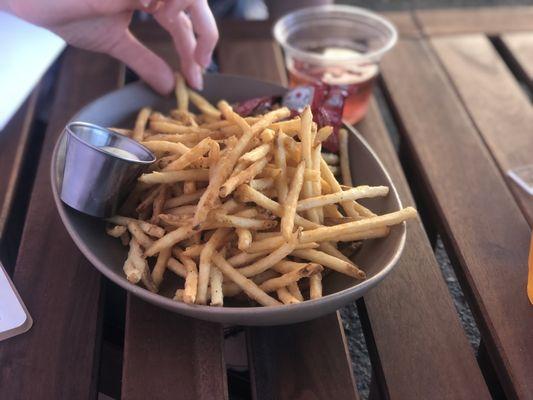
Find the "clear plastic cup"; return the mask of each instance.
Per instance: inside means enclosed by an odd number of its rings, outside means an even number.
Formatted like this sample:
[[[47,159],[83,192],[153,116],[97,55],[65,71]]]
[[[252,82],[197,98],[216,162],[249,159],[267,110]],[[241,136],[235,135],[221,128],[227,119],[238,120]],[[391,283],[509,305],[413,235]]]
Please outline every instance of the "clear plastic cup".
[[[275,38],[283,48],[291,87],[319,82],[343,88],[348,92],[342,118],[349,123],[355,123],[362,119],[367,109],[374,81],[379,71],[378,65],[383,55],[393,47],[397,40],[397,30],[387,19],[365,9],[341,5],[326,5],[301,9],[284,16],[276,22],[273,31]]]

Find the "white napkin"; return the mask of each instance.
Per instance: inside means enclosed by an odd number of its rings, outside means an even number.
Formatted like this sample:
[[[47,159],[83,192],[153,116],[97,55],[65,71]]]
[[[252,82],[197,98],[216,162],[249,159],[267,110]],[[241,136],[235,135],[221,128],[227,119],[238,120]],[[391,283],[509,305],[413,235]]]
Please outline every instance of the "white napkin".
[[[4,12],[0,12],[0,133],[33,89],[42,76],[57,57],[65,46],[64,41],[52,33],[42,28],[33,25]]]

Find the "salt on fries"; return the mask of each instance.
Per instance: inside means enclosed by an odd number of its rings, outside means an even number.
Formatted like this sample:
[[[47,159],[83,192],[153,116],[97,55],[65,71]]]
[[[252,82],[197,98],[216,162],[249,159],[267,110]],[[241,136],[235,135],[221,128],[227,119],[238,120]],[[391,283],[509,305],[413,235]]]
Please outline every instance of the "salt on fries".
[[[158,292],[167,274],[175,274],[181,282],[174,290],[174,300],[192,304],[222,306],[229,297],[245,297],[265,307],[299,303],[307,299],[317,299],[323,296],[322,279],[326,273],[340,273],[357,280],[366,279],[365,271],[342,253],[343,243],[384,237],[390,232],[390,227],[418,215],[412,207],[379,216],[356,201],[362,199],[388,195],[389,189],[383,186],[351,186],[347,131],[339,131],[340,154],[322,153],[322,144],[334,131],[328,126],[317,129],[308,106],[301,115],[291,119],[289,109],[279,108],[262,115],[244,118],[237,114],[227,102],[221,100],[215,107],[200,95],[186,88],[182,77],[178,75],[176,89],[177,108],[165,116],[146,107],[139,111],[133,130],[112,128],[139,141],[157,155],[157,161],[140,179],[119,215],[108,219],[107,233],[130,247],[123,269],[127,279],[133,283],[142,283],[149,291]],[[346,186],[340,184],[335,176],[341,172]],[[188,110],[191,104],[200,112],[196,115]]]

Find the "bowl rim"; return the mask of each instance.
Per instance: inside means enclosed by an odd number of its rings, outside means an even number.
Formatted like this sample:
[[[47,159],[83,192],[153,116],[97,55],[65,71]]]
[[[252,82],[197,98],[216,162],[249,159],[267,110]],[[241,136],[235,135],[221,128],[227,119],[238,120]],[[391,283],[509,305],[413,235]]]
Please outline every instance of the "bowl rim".
[[[318,299],[311,299],[300,303],[271,307],[213,307],[208,305],[188,304],[151,292],[140,286],[130,283],[127,279],[100,262],[73,227],[68,221],[68,212],[73,212],[61,200],[58,192],[57,175],[57,167],[59,148],[65,134],[64,130],[59,136],[54,146],[50,167],[51,186],[56,208],[64,225],[77,247],[96,269],[109,279],[127,291],[142,299],[159,306],[197,318],[193,312],[203,312],[201,319],[217,318],[223,316],[237,318],[251,316],[259,318],[264,318],[298,310],[303,312],[308,309],[334,303],[339,303],[344,299],[353,297],[353,292],[362,290],[375,285],[385,278],[396,265],[403,252],[406,239],[406,222],[397,225],[397,229],[401,229],[400,238],[395,253],[382,269],[373,276],[345,289],[324,296]],[[399,207],[403,207],[399,195],[387,170],[375,152],[357,130],[349,125],[343,125],[352,134],[356,136],[376,160],[391,184],[389,195],[393,195]],[[79,115],[94,102],[115,95],[122,90],[136,86],[141,86],[150,90],[147,85],[142,82],[135,82],[110,92],[94,100],[83,107],[68,121],[69,123],[77,119]],[[210,74],[230,78],[253,80],[274,85],[274,83],[258,79],[228,74]],[[285,87],[279,86],[280,90],[287,91]]]

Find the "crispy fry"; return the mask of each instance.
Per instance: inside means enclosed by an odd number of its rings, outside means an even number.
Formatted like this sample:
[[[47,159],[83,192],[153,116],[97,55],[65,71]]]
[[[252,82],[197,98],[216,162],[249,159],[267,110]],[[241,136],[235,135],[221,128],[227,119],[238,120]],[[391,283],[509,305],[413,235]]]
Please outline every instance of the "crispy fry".
[[[145,147],[154,152],[164,153],[165,152],[180,154],[181,155],[186,153],[191,149],[182,143],[178,142],[159,141],[155,140],[153,141],[145,141],[141,142]]]
[[[172,247],[175,244],[188,237],[193,233],[193,229],[191,225],[185,225],[167,234],[153,243],[150,247],[145,250],[145,256],[152,256],[164,249]]]
[[[312,150],[312,161],[313,169],[316,173],[320,174],[321,150],[321,144],[319,144]],[[322,195],[321,180],[320,178],[318,181],[312,181],[312,191],[314,197]],[[323,224],[324,218],[324,214],[323,207],[319,206],[316,210],[319,224]]]
[[[263,291],[251,280],[242,275],[240,271],[231,266],[219,253],[215,252],[214,251],[212,259],[215,264],[223,273],[227,277],[238,285],[252,299],[265,306],[275,306],[283,304],[271,297]]]
[[[279,299],[282,303],[287,305],[300,303],[303,300],[300,300],[291,294],[287,289],[288,288],[279,288],[276,292]]]
[[[172,249],[168,248],[161,251],[158,255],[156,263],[152,271],[152,280],[158,289],[163,279],[163,276],[166,269],[167,264],[171,256],[171,250]]]
[[[283,203],[287,197],[288,191],[288,182],[286,174],[287,164],[285,146],[285,142],[287,135],[281,130],[279,130],[277,135],[274,156],[275,154],[275,161],[276,167],[281,170],[280,174],[276,178],[276,188],[278,195],[278,201]]]
[[[192,169],[190,170],[175,171],[163,172],[153,172],[144,174],[139,177],[139,181],[149,184],[167,184],[184,181],[209,181],[209,169]]]
[[[147,122],[152,110],[150,108],[146,107],[142,109],[141,109],[138,115],[136,120],[135,125],[133,132],[133,139],[138,141],[142,141],[144,137],[145,130]]]
[[[267,156],[270,152],[271,148],[270,144],[263,144],[259,146],[242,155],[239,160],[251,163],[255,162]]]
[[[285,203],[281,220],[281,232],[285,239],[285,240],[289,241],[293,233],[295,217],[296,215],[296,209],[303,183],[303,176],[305,167],[305,163],[301,162],[293,179],[290,186]]]
[[[256,179],[252,179],[249,184],[252,188],[259,191],[263,191],[267,189],[272,188],[274,185],[274,179],[272,178],[258,178]]]
[[[277,225],[277,221],[273,220],[267,220],[257,219],[242,217],[235,215],[230,215],[223,213],[218,212],[213,214],[213,219],[218,222],[224,225],[229,227],[250,229],[259,230],[265,230],[273,228]]]
[[[241,185],[237,190],[237,196],[241,201],[248,202],[253,202],[271,212],[277,216],[282,217],[284,212],[283,207],[278,203],[270,199],[261,193],[255,190],[248,185]],[[305,229],[311,229],[315,228],[320,227],[320,225],[312,222],[296,214],[294,222]]]
[[[310,277],[310,276],[323,270],[322,266],[317,264],[307,264],[303,267],[292,271],[282,275],[282,276],[268,280],[261,284],[259,287],[266,292],[275,291],[290,284],[295,283],[299,280],[305,277]]]
[[[307,260],[317,263],[334,270],[357,279],[365,279],[367,274],[354,264],[343,260],[318,250],[309,249],[307,250],[296,250],[292,252],[292,255]]]
[[[201,112],[210,116],[216,117],[220,117],[221,113],[213,106],[203,97],[196,92],[192,91],[193,90],[188,90],[189,99]]]
[[[309,280],[310,286],[310,298],[311,300],[321,298],[322,296],[322,275],[320,272],[310,276]]]
[[[307,243],[313,241],[327,241],[344,234],[351,234],[353,233],[367,231],[378,228],[395,225],[407,220],[417,217],[417,213],[415,209],[411,207],[407,207],[402,210],[358,221],[351,222],[331,227],[324,227],[302,232],[299,240],[303,243]]]
[[[163,171],[177,171],[182,170],[188,166],[192,163],[196,161],[204,155],[211,149],[212,138],[205,138],[185,153],[181,155],[178,159],[169,164]]]
[[[140,226],[137,222],[131,221],[127,223],[127,226],[128,230],[138,243],[145,248],[149,247],[153,245],[153,240],[146,235],[140,227]]]
[[[330,194],[317,196],[298,201],[296,209],[298,212],[310,209],[316,207],[321,207],[328,204],[332,204],[364,198],[369,198],[386,196],[390,190],[385,186],[357,186],[359,187],[352,188],[348,190],[337,192]]]
[[[252,235],[250,230],[245,228],[238,228],[237,227],[236,232],[238,239],[238,248],[243,251],[247,249],[251,244],[252,240]]]
[[[141,279],[144,271],[147,267],[148,269],[146,259],[142,255],[142,250],[139,244],[136,239],[132,237],[130,244],[128,255],[123,267],[124,272],[128,281],[132,283],[138,283]]]
[[[125,226],[121,225],[114,225],[116,226],[106,228],[106,233],[111,236],[117,238],[121,237],[123,234],[127,232],[127,228]]]
[[[181,251],[178,254],[179,259],[186,269],[187,273],[185,280],[185,283],[183,297],[183,302],[190,304],[194,304],[197,296],[198,276],[198,270],[194,261],[190,258],[183,255]]]
[[[268,269],[278,262],[293,252],[297,244],[298,238],[298,232],[293,234],[290,241],[285,243],[269,254],[265,257],[245,267],[240,268],[239,271],[242,274],[247,277],[253,276],[264,271]]]
[[[243,253],[239,253],[227,259],[227,260],[232,266],[236,267],[240,267],[249,263],[263,256],[269,252],[267,251],[263,251],[265,252],[248,253],[244,252]]]
[[[153,237],[161,238],[165,233],[164,229],[158,226],[151,224],[147,222],[123,216],[115,215],[115,216],[108,218],[107,221],[118,225],[127,226],[129,222],[134,222],[139,225],[140,228],[147,234]]]
[[[234,191],[236,187],[242,184],[247,183],[263,170],[268,162],[268,158],[264,158],[257,161],[241,172],[234,176],[229,178],[220,188],[220,197],[226,197]]]
[[[187,111],[188,109],[189,98],[184,78],[180,73],[176,73],[176,82],[175,93],[177,105],[178,110]]]
[[[194,202],[198,200],[206,189],[201,189],[192,193],[180,195],[180,196],[168,199],[164,205],[164,209],[169,209],[174,208]]]
[[[297,282],[292,282],[294,283],[288,284],[286,288],[292,296],[298,300],[299,302],[304,301],[304,298],[301,292]],[[279,291],[278,293],[278,298],[279,296]]]
[[[275,131],[271,129],[267,128],[261,132],[260,137],[261,141],[266,144],[269,143],[273,142],[273,141],[275,137]]]
[[[223,306],[223,296],[224,298],[223,291],[223,274],[218,268],[213,266],[210,271],[210,289],[211,297],[210,306]]]
[[[207,292],[213,253],[218,247],[224,243],[224,238],[230,233],[229,229],[217,229],[202,249],[200,255],[199,270],[198,293],[196,301],[199,304],[207,304]]]
[[[158,193],[158,194],[154,200],[153,205],[152,218],[150,219],[150,223],[157,224],[159,220],[159,215],[162,211],[165,203],[167,199],[170,188],[168,185],[162,185]]]
[[[185,266],[173,257],[170,257],[167,263],[167,269],[171,271],[181,278],[186,278],[187,274],[187,270]]]
[[[247,253],[253,253],[271,251],[283,245],[286,241],[284,237],[277,233],[277,236],[275,236],[252,242],[250,246],[246,250]],[[318,247],[318,244],[313,242],[309,243],[298,243],[296,246],[297,249],[305,249],[314,248]]]
[[[223,292],[224,296],[229,297],[235,296],[243,292],[240,286],[230,280],[223,283]],[[251,280],[256,284],[259,285],[265,281],[280,275],[272,270],[267,270],[267,271],[249,278]]]
[[[322,142],[326,141],[333,132],[333,127],[329,126],[324,126],[317,131],[316,140],[316,141],[321,142]],[[331,164],[333,163],[328,163]]]

